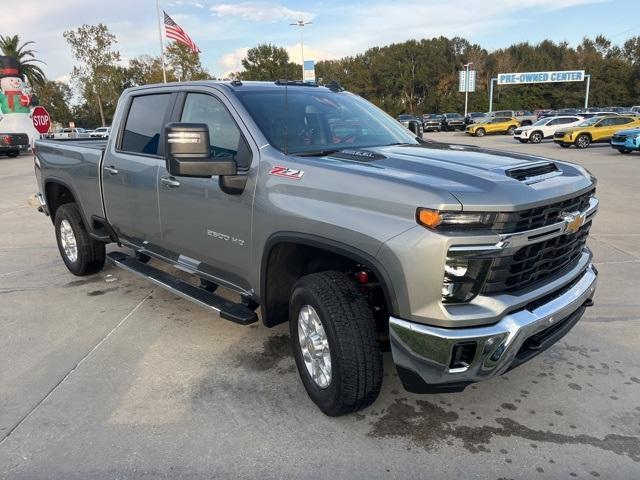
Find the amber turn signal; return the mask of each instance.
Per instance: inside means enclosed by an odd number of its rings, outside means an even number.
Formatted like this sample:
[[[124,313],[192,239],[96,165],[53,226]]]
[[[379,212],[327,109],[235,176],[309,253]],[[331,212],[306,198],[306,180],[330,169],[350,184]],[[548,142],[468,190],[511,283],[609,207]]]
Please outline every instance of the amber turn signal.
[[[417,211],[417,219],[418,223],[424,226],[429,228],[434,229],[438,227],[442,221],[442,217],[440,211],[424,208],[419,208]]]

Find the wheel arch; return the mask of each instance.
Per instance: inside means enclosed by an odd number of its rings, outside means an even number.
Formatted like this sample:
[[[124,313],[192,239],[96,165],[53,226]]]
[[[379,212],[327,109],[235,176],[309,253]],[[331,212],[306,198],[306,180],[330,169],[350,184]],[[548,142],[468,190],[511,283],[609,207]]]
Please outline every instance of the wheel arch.
[[[80,212],[86,227],[87,225],[86,217],[81,206],[77,200],[78,196],[72,187],[65,182],[56,178],[45,180],[44,187],[44,196],[49,214],[52,222],[55,222],[55,217],[57,209],[62,205],[66,203],[77,203]]]
[[[288,320],[288,306],[291,289],[296,280],[304,275],[342,265],[355,264],[364,266],[374,274],[381,287],[387,311],[391,314],[397,310],[397,301],[390,278],[385,269],[375,257],[349,245],[317,235],[297,232],[279,232],[271,235],[265,244],[260,267],[260,293],[263,325],[272,327]]]

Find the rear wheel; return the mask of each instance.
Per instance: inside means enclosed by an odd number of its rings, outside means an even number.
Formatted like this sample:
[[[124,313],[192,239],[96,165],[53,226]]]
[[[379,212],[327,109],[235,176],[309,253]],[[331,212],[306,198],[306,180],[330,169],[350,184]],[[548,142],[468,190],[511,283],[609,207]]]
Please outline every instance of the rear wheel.
[[[21,152],[17,151],[11,151],[7,153],[7,156],[10,158],[16,158],[19,154]]]
[[[330,416],[337,416],[357,411],[371,404],[378,396],[382,381],[382,358],[374,319],[366,300],[351,280],[341,272],[326,271],[301,277],[293,288],[290,304],[290,334],[296,363],[303,384],[309,396],[324,413]]]
[[[631,150],[627,149],[618,149],[618,151],[622,154],[630,154],[631,152]]]
[[[512,125],[513,126],[509,126],[506,133],[507,133],[507,135],[513,136],[516,129],[516,127]]]
[[[82,276],[96,273],[104,267],[105,259],[105,244],[90,237],[84,225],[78,206],[74,203],[67,203],[58,207],[55,216],[55,231],[59,250],[62,258],[69,271],[75,275]]]
[[[575,142],[575,146],[578,148],[582,149],[586,148],[590,145],[591,141],[591,140],[589,136],[585,134],[581,134],[576,138]]]
[[[541,142],[543,138],[542,134],[543,133],[535,131],[537,132],[533,132],[530,136],[530,139],[531,143],[536,144],[542,143]]]
[[[475,133],[475,134],[477,137],[481,137],[485,136],[486,132],[485,129],[481,128],[478,128]]]

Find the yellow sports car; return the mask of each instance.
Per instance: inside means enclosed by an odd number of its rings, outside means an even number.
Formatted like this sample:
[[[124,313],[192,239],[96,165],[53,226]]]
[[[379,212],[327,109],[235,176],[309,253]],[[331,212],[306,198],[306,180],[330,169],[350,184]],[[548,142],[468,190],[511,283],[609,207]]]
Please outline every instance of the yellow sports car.
[[[494,133],[498,133],[512,135],[517,127],[521,124],[516,119],[511,117],[495,117],[485,122],[472,124],[466,128],[466,133],[474,136],[481,137],[487,134]]]
[[[599,142],[608,142],[616,131],[623,129],[640,126],[640,120],[638,117],[626,116],[597,116],[588,119],[574,127],[558,130],[554,133],[554,141],[562,147],[567,148],[572,144],[581,149],[586,148],[592,143]]]

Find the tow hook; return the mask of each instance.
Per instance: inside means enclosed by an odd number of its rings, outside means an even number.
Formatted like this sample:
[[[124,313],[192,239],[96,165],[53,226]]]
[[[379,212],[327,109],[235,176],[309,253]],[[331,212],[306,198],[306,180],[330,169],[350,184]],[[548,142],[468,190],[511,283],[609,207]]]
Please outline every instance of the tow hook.
[[[584,307],[590,307],[594,305],[594,303],[593,299],[590,298],[586,300],[585,301],[583,304]]]

